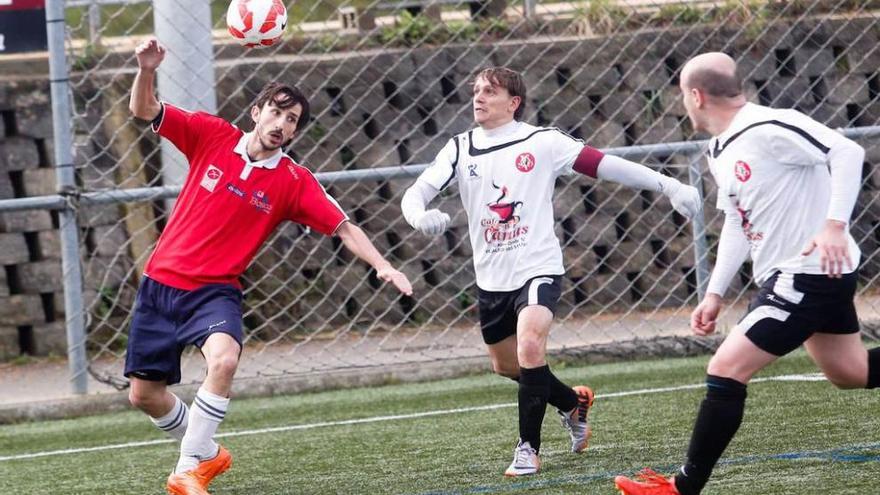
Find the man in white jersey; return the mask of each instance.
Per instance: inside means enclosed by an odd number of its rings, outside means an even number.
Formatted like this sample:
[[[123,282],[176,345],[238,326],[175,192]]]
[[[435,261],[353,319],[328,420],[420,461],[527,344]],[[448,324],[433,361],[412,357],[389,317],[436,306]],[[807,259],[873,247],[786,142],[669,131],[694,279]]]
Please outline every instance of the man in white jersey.
[[[713,134],[709,151],[709,167],[718,185],[717,207],[725,213],[716,262],[705,297],[692,314],[691,325],[697,336],[714,332],[726,287],[745,259],[751,255],[755,278],[761,289],[751,302],[748,313],[729,334],[707,366],[707,393],[697,416],[685,464],[671,479],[646,469],[638,482],[619,475],[615,481],[618,489],[626,495],[695,495],[704,488],[716,463],[739,428],[743,415],[747,384],[755,373],[802,344],[830,381],[839,388],[874,388],[880,385],[880,347],[867,351],[861,342],[858,320],[853,302],[860,252],[847,228],[860,186],[864,150],[856,143],[799,112],[770,108],[746,102],[734,60],[722,53],[708,53],[695,57],[683,67],[680,82],[685,107],[695,129]]]
[[[547,403],[557,408],[572,439],[571,450],[577,454],[586,448],[590,433],[587,416],[594,394],[587,386],[571,388],[552,375],[545,358],[547,337],[560,293],[561,277],[564,273],[560,246],[555,234],[552,198],[557,177],[575,172],[666,194],[677,211],[690,218],[701,208],[697,190],[631,161],[607,155],[554,128],[535,127],[520,121],[525,109],[526,88],[521,75],[504,67],[480,71],[474,82],[473,110],[477,128],[453,137],[402,198],[402,211],[409,224],[426,235],[439,235],[447,228],[450,217],[437,209],[425,210],[427,204],[455,180],[467,215],[473,252],[482,332],[495,372],[519,382],[519,439],[505,476],[534,475],[539,469],[540,430]]]

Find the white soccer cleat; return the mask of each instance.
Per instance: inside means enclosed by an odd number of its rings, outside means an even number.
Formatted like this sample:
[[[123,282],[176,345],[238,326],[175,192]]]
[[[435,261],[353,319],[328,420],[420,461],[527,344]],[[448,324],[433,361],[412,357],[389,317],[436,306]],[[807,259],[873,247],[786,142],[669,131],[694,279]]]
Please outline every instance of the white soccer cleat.
[[[531,447],[529,442],[518,441],[517,445],[514,452],[514,459],[510,465],[504,473],[505,476],[512,477],[536,474],[540,468],[540,460],[535,449]]]
[[[574,453],[580,453],[586,450],[592,432],[588,420],[588,414],[594,399],[594,393],[588,386],[577,386],[572,388],[578,394],[578,405],[570,412],[557,411],[561,418],[562,426],[568,430],[571,440],[571,451]]]

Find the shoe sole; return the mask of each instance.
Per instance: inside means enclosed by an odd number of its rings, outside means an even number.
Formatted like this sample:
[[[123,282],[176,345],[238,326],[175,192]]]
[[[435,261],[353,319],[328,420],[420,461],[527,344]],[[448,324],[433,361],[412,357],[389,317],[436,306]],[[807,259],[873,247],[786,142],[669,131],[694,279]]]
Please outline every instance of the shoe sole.
[[[527,473],[512,473],[505,471],[504,476],[507,477],[512,478],[524,476],[529,476],[537,474],[539,471],[536,470],[535,472]]]
[[[166,490],[168,494],[173,495],[187,495],[187,493],[186,489],[181,487],[178,491],[177,487],[166,486]],[[208,494],[207,490],[203,489],[204,494]]]

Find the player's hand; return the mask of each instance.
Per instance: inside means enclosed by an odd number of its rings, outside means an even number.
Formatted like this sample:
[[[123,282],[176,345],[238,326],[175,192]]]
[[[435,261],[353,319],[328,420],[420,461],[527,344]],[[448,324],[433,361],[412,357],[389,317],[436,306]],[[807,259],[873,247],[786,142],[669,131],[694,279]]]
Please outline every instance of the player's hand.
[[[694,333],[699,336],[705,336],[713,333],[716,329],[716,321],[721,309],[723,305],[721,298],[718,294],[711,293],[707,293],[703,300],[691,314],[691,327]]]
[[[381,281],[393,283],[399,291],[405,295],[409,296],[413,295],[412,286],[406,275],[399,271],[389,265],[378,269],[377,270],[377,276]]]
[[[424,235],[435,236],[440,235],[446,230],[451,219],[449,215],[437,209],[432,209],[425,212],[416,222],[415,228]]]
[[[834,220],[827,220],[822,231],[809,242],[801,254],[808,257],[814,250],[818,249],[820,254],[820,266],[823,272],[827,273],[830,278],[840,278],[845,266],[849,272],[853,270],[852,261],[849,254],[846,223]]]
[[[684,184],[678,181],[675,181],[663,191],[668,197],[674,209],[689,220],[691,220],[702,210],[702,199],[699,192],[695,187]]]
[[[160,65],[164,58],[166,50],[155,38],[151,38],[136,46],[135,53],[140,70],[155,70]]]

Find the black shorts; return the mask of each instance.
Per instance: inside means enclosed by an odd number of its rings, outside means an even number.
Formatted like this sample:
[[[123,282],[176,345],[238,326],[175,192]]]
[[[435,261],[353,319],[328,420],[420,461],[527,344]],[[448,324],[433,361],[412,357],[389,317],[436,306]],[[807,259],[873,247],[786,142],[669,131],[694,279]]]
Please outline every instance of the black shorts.
[[[750,340],[761,349],[778,356],[782,356],[796,349],[815,333],[850,334],[859,332],[859,323],[853,300],[858,280],[857,272],[846,274],[837,280],[824,275],[794,274],[777,272],[766,281],[749,305],[749,311],[740,321],[738,325]]]
[[[540,305],[548,308],[554,315],[561,292],[561,276],[557,275],[533,277],[521,288],[513,291],[503,292],[486,291],[478,288],[478,303],[481,327],[484,342],[488,345],[495,344],[516,333],[518,314],[523,307],[531,305]]]

